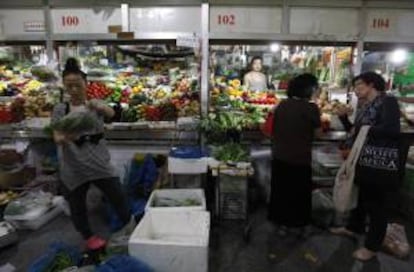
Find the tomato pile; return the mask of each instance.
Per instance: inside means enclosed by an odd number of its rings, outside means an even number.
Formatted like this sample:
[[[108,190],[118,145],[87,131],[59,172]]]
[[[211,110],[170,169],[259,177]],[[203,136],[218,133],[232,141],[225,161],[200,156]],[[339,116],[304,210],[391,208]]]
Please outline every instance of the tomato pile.
[[[0,106],[0,124],[4,124],[12,122],[13,118],[13,116],[9,107],[5,106]]]
[[[87,98],[90,99],[104,99],[111,95],[114,92],[104,84],[99,82],[92,82],[88,84],[87,93]]]

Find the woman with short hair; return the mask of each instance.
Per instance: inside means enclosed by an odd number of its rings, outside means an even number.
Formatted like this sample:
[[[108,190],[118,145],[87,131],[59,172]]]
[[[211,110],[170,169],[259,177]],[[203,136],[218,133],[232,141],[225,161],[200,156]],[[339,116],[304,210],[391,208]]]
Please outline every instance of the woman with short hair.
[[[312,144],[316,132],[320,130],[321,125],[320,118],[320,113],[316,104],[310,101],[312,97],[318,89],[318,82],[316,77],[310,74],[302,74],[292,79],[289,83],[287,92],[288,98],[280,103],[274,111],[274,122],[272,154],[273,160],[272,164],[271,193],[268,215],[269,219],[279,227],[279,234],[285,235],[287,230],[291,228],[301,228],[306,226],[310,223],[311,215],[311,192],[312,188],[311,161],[311,156]]]

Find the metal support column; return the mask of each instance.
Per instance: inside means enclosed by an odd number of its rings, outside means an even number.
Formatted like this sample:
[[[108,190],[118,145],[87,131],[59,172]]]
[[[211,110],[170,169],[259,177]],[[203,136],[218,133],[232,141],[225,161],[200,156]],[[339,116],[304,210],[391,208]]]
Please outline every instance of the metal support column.
[[[208,113],[209,101],[209,71],[208,67],[209,63],[209,3],[202,3],[201,10],[201,113],[202,117],[206,117]]]
[[[121,4],[121,13],[122,27],[122,31],[125,32],[129,32],[130,30],[130,19],[129,8],[129,4]]]
[[[354,65],[353,74],[357,75],[361,73],[362,66],[362,62],[364,46],[364,39],[366,35],[367,19],[367,13],[366,4],[364,1],[361,8],[360,8],[358,20],[359,32],[359,36],[357,44],[357,51],[356,60]]]
[[[46,50],[46,54],[49,62],[53,60],[54,56],[54,46],[52,37],[53,31],[52,19],[51,15],[51,11],[49,3],[49,0],[43,0],[44,10],[45,31]]]
[[[283,0],[282,15],[282,20],[281,33],[284,34],[288,34],[290,30],[290,8],[288,4],[289,1],[287,0]]]

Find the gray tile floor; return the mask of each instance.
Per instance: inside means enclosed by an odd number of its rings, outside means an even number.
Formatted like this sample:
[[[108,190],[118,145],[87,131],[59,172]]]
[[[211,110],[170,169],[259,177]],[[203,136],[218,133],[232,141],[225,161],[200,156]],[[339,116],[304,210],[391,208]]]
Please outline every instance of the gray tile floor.
[[[243,240],[244,223],[232,221],[222,222],[214,222],[212,226],[209,259],[210,271],[219,272],[243,272],[247,271],[262,272],[268,271],[275,272],[380,272],[414,272],[414,251],[408,261],[403,261],[382,253],[375,260],[365,263],[355,261],[351,256],[353,250],[358,246],[358,242],[342,237],[333,236],[326,232],[321,230],[305,240],[301,240],[294,237],[281,238],[276,234],[272,225],[266,221],[265,208],[261,207],[249,217],[253,222],[249,243]],[[67,216],[61,215],[42,228],[36,231],[20,233],[20,241],[17,245],[0,250],[0,265],[10,263],[16,267],[18,271],[27,271],[27,267],[33,260],[46,251],[49,244],[53,241],[59,240],[68,243],[81,246],[82,242],[79,236],[74,230]],[[104,236],[108,234],[101,206],[97,205],[90,211],[92,224],[99,233]],[[408,226],[410,242],[414,245],[414,228],[412,224]]]

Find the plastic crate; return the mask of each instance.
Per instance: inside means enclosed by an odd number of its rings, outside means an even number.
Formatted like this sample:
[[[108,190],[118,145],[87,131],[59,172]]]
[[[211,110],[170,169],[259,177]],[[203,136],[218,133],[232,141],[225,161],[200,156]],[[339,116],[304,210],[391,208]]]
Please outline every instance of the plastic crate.
[[[219,212],[220,218],[225,219],[247,219],[248,183],[248,176],[234,176],[221,173],[219,175]]]
[[[160,211],[151,211],[146,213],[131,236],[128,245],[129,255],[138,258],[157,272],[168,272],[172,271],[189,272],[208,272],[208,254],[210,223],[210,213],[203,211],[187,211],[182,212]]]
[[[204,191],[201,189],[161,189],[159,190],[154,190],[151,195],[149,199],[145,208],[145,211],[155,210],[182,211],[187,211],[191,210],[198,211],[206,211],[206,201]],[[191,200],[200,204],[194,205],[189,205],[187,206],[179,204],[187,200]],[[156,202],[162,202],[170,206],[156,206]]]

